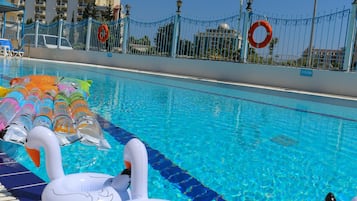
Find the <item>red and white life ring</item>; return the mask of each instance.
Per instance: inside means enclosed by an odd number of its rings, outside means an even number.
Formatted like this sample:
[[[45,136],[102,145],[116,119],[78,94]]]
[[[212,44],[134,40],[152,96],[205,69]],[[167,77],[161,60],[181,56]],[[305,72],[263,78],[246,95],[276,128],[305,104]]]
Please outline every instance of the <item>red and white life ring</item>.
[[[98,31],[98,36],[97,36],[99,41],[103,43],[104,43],[108,40],[109,36],[109,29],[107,25],[105,24],[103,24],[99,26]],[[104,29],[104,34],[102,33],[103,31]]]
[[[248,32],[248,40],[251,45],[256,48],[263,48],[267,46],[270,42],[272,38],[273,34],[271,25],[266,21],[264,20],[259,20],[254,23],[253,24],[250,28]],[[259,43],[255,41],[253,36],[254,34],[254,32],[259,26],[263,26],[265,29],[267,33],[266,37],[265,38],[262,42],[259,42]]]

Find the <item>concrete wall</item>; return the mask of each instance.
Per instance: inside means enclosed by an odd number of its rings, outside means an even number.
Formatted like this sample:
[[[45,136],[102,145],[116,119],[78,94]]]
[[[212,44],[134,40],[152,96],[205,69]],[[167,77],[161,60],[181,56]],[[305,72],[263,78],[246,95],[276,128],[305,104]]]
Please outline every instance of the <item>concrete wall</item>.
[[[67,61],[95,64],[116,67],[174,74],[212,79],[222,81],[237,82],[284,88],[294,90],[300,90],[314,92],[357,97],[357,73],[353,73],[330,71],[305,69],[277,66],[272,66],[252,64],[246,64],[226,62],[221,62],[187,59],[146,56],[117,54],[113,53],[70,50],[47,49],[37,48],[25,49],[25,55],[34,58]]]

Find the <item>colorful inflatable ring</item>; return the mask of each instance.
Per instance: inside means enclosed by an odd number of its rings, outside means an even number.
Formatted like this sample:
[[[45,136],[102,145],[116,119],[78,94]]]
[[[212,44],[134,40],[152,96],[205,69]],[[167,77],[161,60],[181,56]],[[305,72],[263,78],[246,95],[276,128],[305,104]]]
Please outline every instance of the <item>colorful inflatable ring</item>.
[[[109,36],[109,29],[107,25],[105,24],[103,24],[99,26],[98,31],[98,40],[103,43],[104,43],[108,40]],[[104,34],[102,33],[103,31],[104,29]]]
[[[248,40],[251,45],[256,48],[263,48],[267,46],[270,42],[272,38],[272,28],[270,24],[267,21],[263,20],[257,20],[250,28],[248,34]],[[266,37],[265,38],[263,41],[259,43],[255,41],[253,36],[254,34],[254,32],[259,26],[263,26],[265,29],[267,33]]]

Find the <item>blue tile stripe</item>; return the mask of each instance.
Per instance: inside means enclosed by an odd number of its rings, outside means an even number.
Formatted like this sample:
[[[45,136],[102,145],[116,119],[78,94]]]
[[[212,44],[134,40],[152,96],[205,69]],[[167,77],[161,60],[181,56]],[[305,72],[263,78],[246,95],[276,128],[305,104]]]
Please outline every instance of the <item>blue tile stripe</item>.
[[[41,200],[41,194],[46,184],[43,180],[35,175],[26,168],[20,164],[15,161],[3,152],[1,152],[5,150],[1,150],[0,155],[0,183],[5,186],[10,193],[15,197],[22,201]]]
[[[222,195],[220,195],[216,192],[210,189],[204,185],[186,171],[179,167],[157,150],[152,148],[144,142],[145,145],[148,152],[148,161],[152,168],[160,172],[161,175],[170,182],[176,185],[182,193],[189,197],[194,201],[207,201],[212,200],[223,201],[225,200]],[[98,115],[97,116],[98,121],[103,129],[110,134],[119,142],[124,145],[131,139],[136,137],[133,133],[128,132],[121,128],[116,126],[102,117]]]

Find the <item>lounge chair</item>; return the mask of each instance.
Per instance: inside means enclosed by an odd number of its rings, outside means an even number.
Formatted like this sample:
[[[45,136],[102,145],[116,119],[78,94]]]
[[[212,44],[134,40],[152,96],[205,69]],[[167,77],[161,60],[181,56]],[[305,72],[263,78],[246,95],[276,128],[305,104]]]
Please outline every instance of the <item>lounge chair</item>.
[[[13,47],[9,39],[0,38],[0,54],[6,56],[12,56],[12,51]]]
[[[12,51],[12,56],[16,56],[23,57],[24,53],[23,49],[20,47],[17,39],[11,39],[11,43],[13,48],[12,47],[11,53]]]

